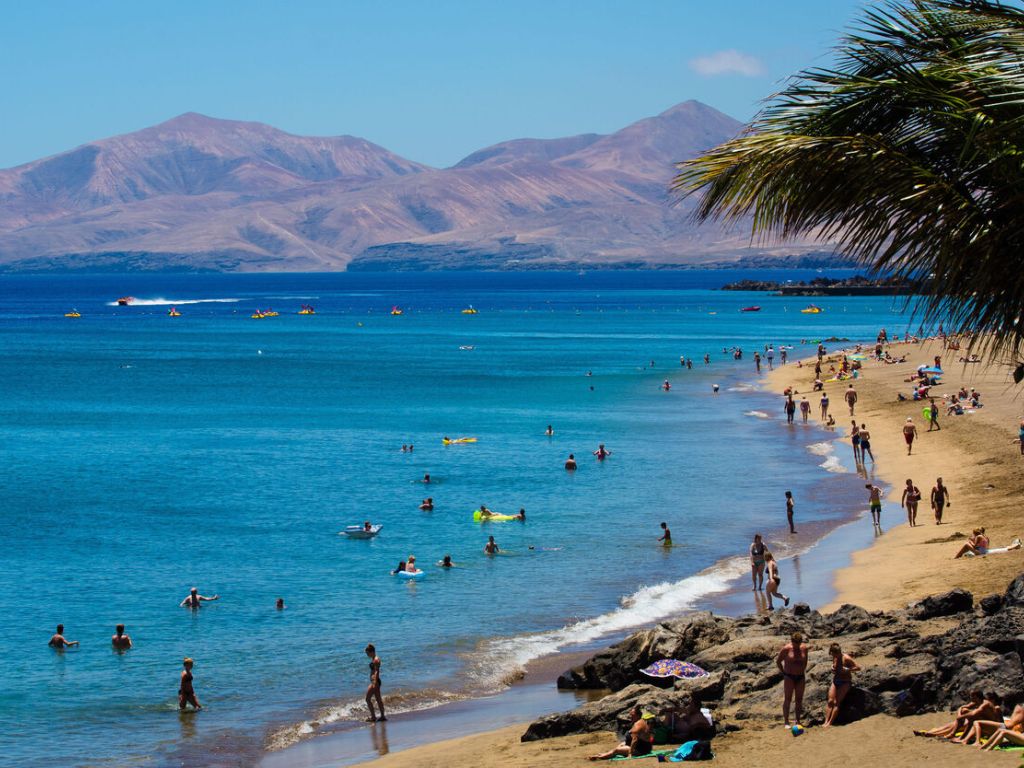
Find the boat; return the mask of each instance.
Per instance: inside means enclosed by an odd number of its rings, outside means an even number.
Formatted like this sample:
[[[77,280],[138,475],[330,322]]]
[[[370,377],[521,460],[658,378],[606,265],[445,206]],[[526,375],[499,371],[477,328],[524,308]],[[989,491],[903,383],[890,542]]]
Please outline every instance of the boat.
[[[369,539],[377,536],[383,526],[380,524],[376,525],[371,525],[368,529],[362,525],[346,526],[345,530],[340,532],[340,535],[344,535],[349,538],[358,539]]]
[[[181,312],[177,311],[176,307],[171,307],[169,311],[168,312],[168,316],[171,317],[181,317]]]
[[[269,310],[263,311],[263,316],[266,317],[276,317],[280,314],[279,313],[271,309],[267,309]]]
[[[256,310],[251,316],[252,319],[264,319],[267,315],[261,310]]]
[[[301,315],[312,315],[316,313],[312,305],[303,304],[298,314]]]
[[[134,297],[130,296],[124,296],[117,299],[117,305],[122,306],[127,306],[134,302]]]
[[[816,314],[824,312],[824,309],[812,304],[807,307],[801,310],[800,309],[801,313],[808,314]]]
[[[392,316],[396,316],[403,315],[404,311],[396,305],[392,307],[390,313]]]
[[[469,307],[461,310],[461,314],[472,315],[478,314],[478,310],[476,310],[471,304]]]
[[[740,312],[757,312],[761,310],[761,306],[756,305],[741,308]]]
[[[80,318],[81,314],[75,309],[64,314],[64,317],[69,318]]]

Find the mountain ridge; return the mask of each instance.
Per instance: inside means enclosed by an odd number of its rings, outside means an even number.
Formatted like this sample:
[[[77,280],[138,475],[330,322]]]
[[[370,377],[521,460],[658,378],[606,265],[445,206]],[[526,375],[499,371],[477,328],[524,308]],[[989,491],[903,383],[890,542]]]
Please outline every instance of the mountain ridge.
[[[676,163],[734,136],[743,125],[709,106],[691,99],[609,134],[586,134],[550,139],[513,139],[474,151],[449,168],[432,168],[356,136],[304,137],[257,122],[226,120],[189,112],[138,131],[98,140],[0,172],[0,270],[53,269],[330,270],[388,266],[388,253],[405,269],[412,262],[423,268],[506,268],[633,264],[681,265],[752,257],[821,252],[821,244],[803,243],[772,247],[753,246],[741,227],[695,226],[689,216],[693,203],[673,199],[667,191]]]

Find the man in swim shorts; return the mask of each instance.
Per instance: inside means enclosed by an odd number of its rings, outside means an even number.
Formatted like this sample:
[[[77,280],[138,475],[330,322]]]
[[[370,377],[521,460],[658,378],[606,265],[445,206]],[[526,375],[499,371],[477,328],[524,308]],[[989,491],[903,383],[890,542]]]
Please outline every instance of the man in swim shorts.
[[[198,609],[203,601],[214,601],[219,599],[219,595],[209,596],[205,596],[199,595],[196,587],[192,587],[188,596],[180,603],[180,607],[188,607],[194,609]]]
[[[48,642],[48,645],[58,650],[62,650],[67,647],[75,646],[79,646],[79,641],[69,641],[64,636],[64,625],[59,623],[56,627],[56,633],[52,635]]]
[[[575,471],[577,468],[577,463],[575,459],[574,454],[570,454],[564,465],[565,470],[570,471]]]
[[[930,499],[935,517],[936,525],[941,524],[943,511],[946,506],[951,505],[948,488],[943,485],[943,481],[940,476],[936,481],[935,485],[931,491]]]
[[[854,416],[855,406],[858,399],[858,395],[851,383],[844,396],[850,410],[850,416]]]
[[[488,536],[488,541],[484,548],[484,553],[488,555],[492,555],[497,554],[500,550],[494,539],[494,535]]]
[[[873,524],[880,527],[880,517],[882,506],[880,495],[882,490],[877,486],[869,483],[864,486],[869,490],[869,503]]]
[[[908,456],[911,455],[912,447],[913,442],[917,435],[917,431],[912,418],[908,417],[905,425],[903,429],[903,433],[908,449]]]
[[[784,688],[783,714],[785,727],[790,725],[790,710],[791,700],[795,699],[795,724],[801,724],[803,709],[803,698],[806,680],[805,675],[808,662],[809,646],[804,643],[802,634],[798,631],[792,633],[790,642],[781,649],[776,658],[776,665],[783,676]]]

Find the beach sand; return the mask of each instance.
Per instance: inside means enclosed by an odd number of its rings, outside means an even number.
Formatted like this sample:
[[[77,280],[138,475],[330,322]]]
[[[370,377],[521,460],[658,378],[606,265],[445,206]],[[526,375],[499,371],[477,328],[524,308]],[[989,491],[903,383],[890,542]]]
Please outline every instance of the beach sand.
[[[842,765],[876,766],[884,765],[888,768],[910,768],[928,764],[934,766],[1008,766],[1020,764],[1021,753],[1000,752],[988,753],[911,735],[913,729],[932,727],[946,721],[940,714],[897,719],[885,716],[877,716],[846,726],[825,730],[815,727],[797,739],[781,726],[768,729],[748,728],[716,738],[713,743],[717,758],[710,764],[726,768],[777,768],[781,765],[797,765],[808,768]],[[618,742],[612,733],[595,733],[524,743],[518,740],[526,728],[526,723],[487,733],[431,744],[386,756],[363,765],[374,768],[556,768],[571,764],[584,765],[588,756],[609,749]],[[655,759],[649,758],[634,763],[641,766],[656,765]]]
[[[956,363],[960,353],[943,351],[940,342],[893,344],[892,355],[909,354],[907,363],[888,365],[865,360],[861,377],[854,382],[859,397],[855,411],[858,423],[867,423],[876,464],[868,460],[866,478],[883,487],[887,502],[882,515],[882,533],[870,548],[854,553],[851,566],[836,572],[837,601],[823,610],[832,610],[846,602],[872,609],[895,609],[928,595],[963,587],[979,597],[999,592],[1024,568],[1024,551],[953,560],[964,539],[948,540],[957,533],[969,536],[974,527],[984,526],[993,547],[1003,547],[1024,533],[1024,512],[1019,504],[1024,487],[1024,463],[1019,446],[1013,443],[1024,408],[1024,388],[1013,385],[1009,365]],[[897,402],[898,391],[910,396],[912,385],[904,381],[922,364],[931,364],[935,355],[942,355],[945,376],[931,391],[940,405],[940,431],[928,432],[922,402]],[[812,393],[813,364],[798,368],[793,365],[778,368],[766,377],[765,387],[780,394],[789,384],[812,401],[812,418],[817,415],[819,393]],[[840,427],[838,452],[852,451],[849,435],[851,418],[843,397],[849,382],[826,383],[831,411]],[[941,394],[956,392],[961,385],[979,390],[984,407],[961,416],[946,416]],[[914,528],[910,528],[900,501],[906,478],[911,478],[923,494]],[[936,526],[928,498],[937,476],[949,488],[951,503],[944,511],[942,525]],[[902,431],[907,417],[913,418],[919,434],[908,457]],[[862,499],[867,510],[867,490]]]
[[[836,601],[826,611],[848,602],[872,609],[895,609],[928,595],[963,587],[979,597],[1001,591],[1024,567],[1024,551],[953,560],[964,539],[953,538],[958,532],[969,536],[973,527],[984,526],[995,548],[1024,535],[1024,513],[1018,504],[1024,489],[1024,461],[1014,440],[1024,408],[1023,388],[1012,385],[1009,365],[957,364],[958,354],[933,341],[920,344],[893,344],[892,355],[909,354],[906,364],[888,365],[867,361],[855,386],[860,397],[855,410],[857,421],[869,425],[876,465],[868,461],[864,479],[882,486],[886,494],[881,533],[870,547],[854,554],[851,565],[835,573]],[[795,739],[783,727],[744,722],[743,730],[715,738],[716,765],[750,768],[795,764],[810,768],[842,764],[902,766],[945,766],[1020,765],[1020,753],[985,753],[911,735],[915,728],[929,728],[950,720],[948,715],[936,714],[898,719],[880,715],[846,726],[829,729],[814,728]],[[375,768],[406,768],[516,766],[536,768],[584,763],[586,757],[617,744],[614,734],[586,734],[523,744],[519,742],[525,724],[468,737],[426,745],[364,763]],[[909,395],[912,387],[905,381],[921,363],[931,364],[935,355],[943,355],[945,375],[932,394],[953,393],[963,384],[981,391],[984,407],[964,416],[940,416],[941,431],[928,433],[921,402],[897,402],[897,391]],[[779,367],[762,378],[764,388],[780,394],[789,385],[812,401],[812,418],[817,418],[819,394],[812,392],[814,362],[799,369],[793,364]],[[850,451],[848,409],[843,399],[848,381],[825,384],[837,425],[838,452]],[[910,528],[899,501],[908,476],[923,492],[916,527]],[[928,499],[935,479],[941,476],[950,491],[951,501],[937,527]],[[920,431],[912,455],[907,457],[902,428],[910,415]],[[801,429],[799,413],[794,428],[780,423],[780,429]],[[872,525],[868,517],[856,524]],[[867,510],[867,490],[862,497]],[[810,708],[824,702],[808,702]]]

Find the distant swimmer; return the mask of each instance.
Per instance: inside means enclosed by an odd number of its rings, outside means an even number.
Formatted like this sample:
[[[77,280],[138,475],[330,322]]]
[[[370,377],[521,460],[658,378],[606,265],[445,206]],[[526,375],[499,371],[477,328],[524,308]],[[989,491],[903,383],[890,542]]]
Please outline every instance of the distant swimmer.
[[[545,432],[546,436],[551,437],[554,433],[552,425],[549,424]]]
[[[422,572],[415,564],[416,559],[414,555],[409,555],[406,566],[405,572],[412,574],[417,574]]]
[[[396,575],[400,573],[405,572],[407,566],[406,561],[400,561],[397,567],[391,571],[391,575]]]
[[[494,535],[488,537],[488,541],[484,548],[484,553],[488,555],[492,555],[497,554],[500,550],[494,539]]]
[[[180,684],[178,692],[178,702],[179,710],[185,710],[187,705],[191,704],[195,710],[200,710],[202,707],[197,698],[194,688],[192,671],[194,663],[192,658],[186,657],[183,661],[183,669],[180,679]]]
[[[570,454],[564,465],[564,468],[569,471],[575,471],[577,468],[577,463],[575,459],[574,454]]]
[[[430,474],[425,472],[422,482],[428,485],[431,481]]]
[[[665,391],[669,391],[671,389],[671,385],[669,381],[669,380],[666,379],[663,383],[661,388]]]
[[[521,521],[525,521],[526,517],[525,508],[520,508],[519,512],[514,517]]]
[[[277,611],[283,610],[287,607],[285,605],[284,598],[277,598],[275,606]]]
[[[406,452],[408,451],[408,447],[407,444],[403,444],[401,448],[401,452]]]
[[[710,356],[707,352],[704,356],[704,364],[706,365],[710,365]]]
[[[374,644],[368,644],[365,649],[365,653],[371,660],[369,665],[370,669],[370,681],[365,698],[370,714],[368,722],[387,721],[381,694],[381,659],[377,656]],[[375,701],[380,713],[378,718],[374,708]]]
[[[660,526],[663,531],[663,535],[657,540],[663,543],[663,546],[668,547],[672,547],[672,541],[671,532],[668,527],[666,522],[661,522]]]
[[[440,567],[447,568],[451,568],[455,566],[453,562],[450,553],[443,556],[443,560],[439,563]]]
[[[419,509],[423,511],[433,511],[434,505],[432,497],[428,497],[419,505]]]
[[[55,634],[50,637],[48,644],[49,646],[58,650],[62,650],[67,647],[78,646],[80,641],[69,641],[64,636],[64,624],[57,624]]]
[[[693,364],[692,358],[688,358],[686,362],[686,366],[688,370],[692,370]]]
[[[719,385],[717,384],[713,384],[712,386],[714,395],[719,393]]]
[[[188,596],[180,603],[180,607],[188,607],[194,609],[198,609],[203,601],[214,601],[219,599],[219,595],[209,596],[203,596],[198,594],[197,588],[192,587]]]
[[[612,454],[610,451],[606,450],[604,444],[599,444],[599,448],[592,453],[595,455],[599,461],[602,461]]]
[[[493,517],[495,513],[483,504],[479,504],[480,519],[487,519]]]
[[[797,533],[794,527],[794,510],[795,504],[792,492],[787,490],[785,493],[786,501],[786,509],[787,519],[791,535]]]
[[[414,446],[413,444],[409,444],[408,449],[409,452],[413,452],[414,448]]]
[[[132,648],[133,644],[129,635],[125,634],[125,624],[118,624],[115,629],[115,633],[111,639],[112,646],[115,650],[124,651]]]

